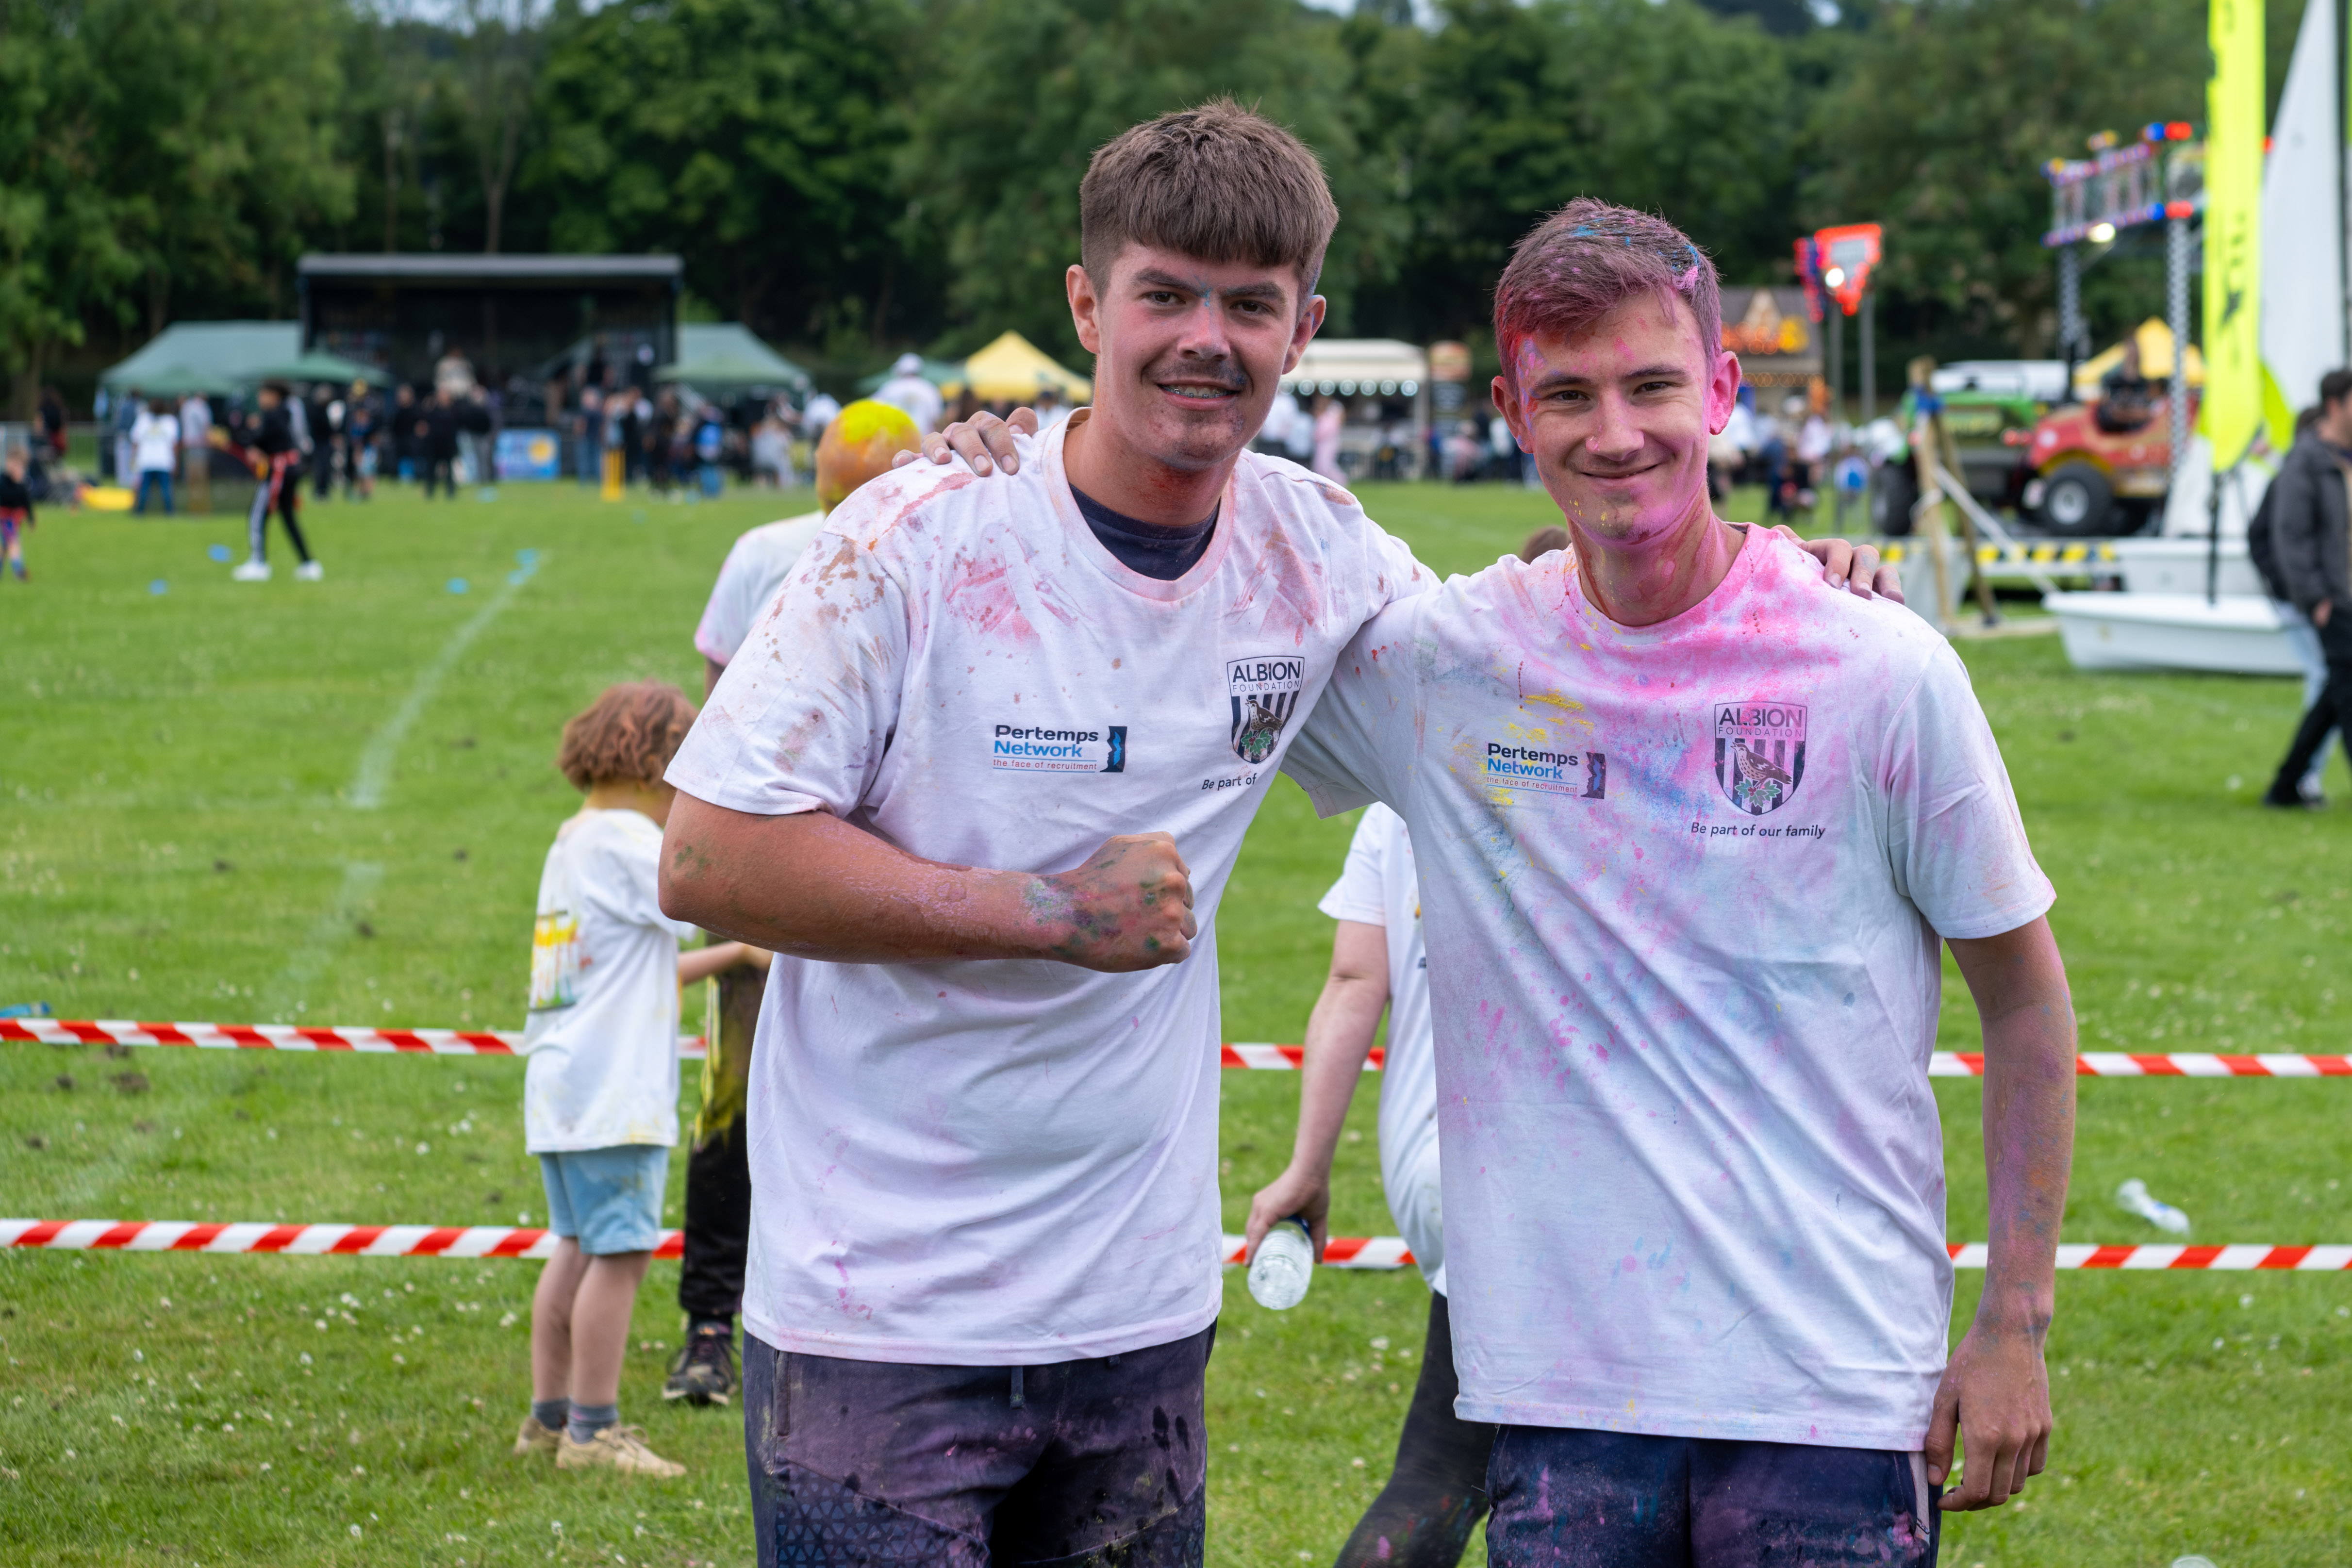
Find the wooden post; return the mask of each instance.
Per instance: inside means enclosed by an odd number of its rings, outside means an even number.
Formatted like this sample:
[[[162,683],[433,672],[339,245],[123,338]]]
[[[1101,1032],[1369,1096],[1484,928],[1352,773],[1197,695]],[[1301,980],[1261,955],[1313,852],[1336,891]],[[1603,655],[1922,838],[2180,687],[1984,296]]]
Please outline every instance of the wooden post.
[[[1953,601],[1949,580],[1948,508],[1949,505],[1935,477],[1939,444],[1937,428],[1931,413],[1930,377],[1935,365],[1931,358],[1921,357],[1909,361],[1908,378],[1915,402],[1915,422],[1910,439],[1918,494],[1923,501],[1933,496],[1919,519],[1924,526],[1916,530],[1927,549],[1933,570],[1936,615],[1933,620],[1939,631],[1949,631],[1948,611]]]
[[[1979,541],[1973,517],[1968,508],[1959,506],[1958,511],[1972,578],[1972,584],[1985,627],[1998,624],[2000,617],[1995,607],[1989,576],[1979,559]],[[1966,484],[1956,442],[1941,416],[1939,406],[1933,416],[1946,476],[1954,483]]]

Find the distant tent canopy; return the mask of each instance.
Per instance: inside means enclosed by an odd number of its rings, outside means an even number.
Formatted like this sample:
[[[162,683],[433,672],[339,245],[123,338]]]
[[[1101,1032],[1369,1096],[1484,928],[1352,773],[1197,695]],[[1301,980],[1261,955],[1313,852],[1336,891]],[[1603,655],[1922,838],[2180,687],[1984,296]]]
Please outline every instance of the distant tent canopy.
[[[682,323],[677,328],[677,360],[656,372],[656,381],[688,384],[700,391],[769,391],[799,394],[807,392],[813,384],[807,371],[779,354],[740,323]]]
[[[2102,379],[2124,362],[2127,346],[2137,345],[2140,374],[2149,382],[2167,382],[2172,373],[2173,339],[2170,329],[2162,319],[2150,317],[2125,339],[2075,367],[2074,384],[2077,394],[2095,401],[2100,394]],[[2189,386],[2201,388],[2205,381],[2205,365],[2198,346],[2192,343],[2186,351],[2186,376]]]
[[[1016,332],[1006,331],[964,361],[923,359],[921,373],[948,398],[957,398],[968,391],[983,402],[1029,402],[1049,387],[1067,404],[1084,403],[1092,398],[1092,380],[1064,368]],[[887,370],[863,379],[857,385],[861,393],[870,394],[892,375]]]
[[[147,394],[230,393],[271,380],[332,382],[343,386],[358,379],[380,385],[389,379],[379,370],[322,350],[305,354],[300,348],[300,325],[296,321],[182,322],[169,327],[134,354],[100,372],[100,384],[116,391],[138,390]]]
[[[1067,404],[1084,403],[1091,398],[1092,380],[1066,370],[1016,332],[1007,331],[967,360],[962,370],[971,392],[984,402],[1026,402],[1049,387]]]
[[[1310,341],[1296,369],[1282,380],[1281,388],[1302,397],[1316,392],[1344,397],[1369,396],[1414,398],[1430,381],[1428,357],[1421,348],[1397,340],[1314,340]]]

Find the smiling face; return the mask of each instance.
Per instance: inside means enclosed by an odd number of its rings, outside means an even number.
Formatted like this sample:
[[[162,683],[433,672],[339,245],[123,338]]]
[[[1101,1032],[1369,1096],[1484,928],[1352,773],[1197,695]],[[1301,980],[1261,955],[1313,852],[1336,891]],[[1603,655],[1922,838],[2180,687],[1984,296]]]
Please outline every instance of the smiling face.
[[[1318,295],[1301,302],[1301,281],[1295,268],[1244,261],[1210,262],[1156,246],[1130,243],[1097,279],[1080,265],[1068,268],[1067,289],[1079,340],[1097,357],[1093,420],[1120,444],[1180,473],[1197,473],[1233,460],[1261,427],[1283,374],[1293,368],[1324,317],[1325,303]]]
[[[1696,319],[1686,304],[1646,292],[1633,296],[1574,339],[1538,335],[1517,343],[1512,377],[1496,377],[1494,396],[1571,528],[1602,548],[1639,549],[1671,538],[1712,517],[1706,485],[1706,440],[1727,422],[1740,380],[1737,357],[1726,350],[1710,358],[1700,343]]]

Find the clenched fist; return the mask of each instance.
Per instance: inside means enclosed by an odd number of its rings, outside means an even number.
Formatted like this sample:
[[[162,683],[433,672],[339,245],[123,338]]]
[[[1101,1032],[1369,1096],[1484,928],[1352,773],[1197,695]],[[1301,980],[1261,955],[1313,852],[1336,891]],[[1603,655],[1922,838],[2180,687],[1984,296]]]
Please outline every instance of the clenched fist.
[[[1051,952],[1064,962],[1104,972],[1131,972],[1181,962],[1188,956],[1196,928],[1189,870],[1168,832],[1113,836],[1075,870],[1039,878],[1032,897],[1033,911],[1043,922],[1059,929]]]

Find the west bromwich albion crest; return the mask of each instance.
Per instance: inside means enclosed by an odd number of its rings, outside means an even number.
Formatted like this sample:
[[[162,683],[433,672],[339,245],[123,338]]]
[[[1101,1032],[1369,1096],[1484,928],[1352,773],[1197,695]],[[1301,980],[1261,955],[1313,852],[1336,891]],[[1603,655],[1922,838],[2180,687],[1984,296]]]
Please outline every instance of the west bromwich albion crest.
[[[1753,816],[1762,816],[1789,802],[1800,786],[1804,774],[1807,712],[1805,706],[1759,700],[1715,704],[1715,773],[1720,787],[1734,807]]]
[[[1263,763],[1276,749],[1282,731],[1295,709],[1304,683],[1305,659],[1295,654],[1250,657],[1227,661],[1227,684],[1232,710],[1231,744],[1240,759],[1252,764]]]

